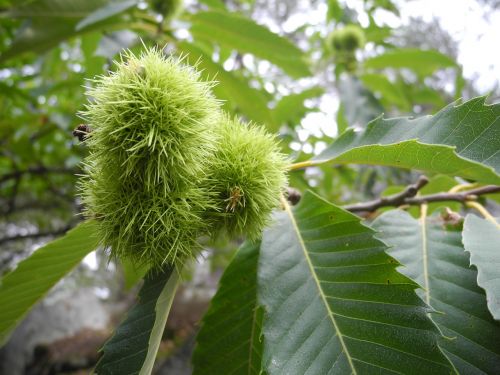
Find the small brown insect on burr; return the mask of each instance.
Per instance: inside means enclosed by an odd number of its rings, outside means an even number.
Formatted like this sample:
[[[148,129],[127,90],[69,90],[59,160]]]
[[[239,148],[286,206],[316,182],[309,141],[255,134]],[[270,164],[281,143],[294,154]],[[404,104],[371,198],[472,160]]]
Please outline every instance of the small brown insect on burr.
[[[231,188],[229,196],[224,202],[228,202],[226,209],[227,212],[234,212],[239,205],[243,206],[244,208],[245,204],[244,194],[240,187],[236,186],[232,188]]]
[[[72,135],[78,138],[79,141],[82,142],[86,139],[87,139],[91,132],[91,128],[88,125],[84,124],[80,124],[73,130]]]

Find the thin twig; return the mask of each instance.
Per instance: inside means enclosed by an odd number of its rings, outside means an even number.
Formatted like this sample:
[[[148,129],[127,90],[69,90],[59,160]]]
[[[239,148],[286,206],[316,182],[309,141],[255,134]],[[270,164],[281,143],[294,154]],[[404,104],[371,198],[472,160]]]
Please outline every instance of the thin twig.
[[[322,164],[325,161],[319,161],[310,160],[306,161],[294,163],[289,166],[289,170],[291,171],[305,168]]]
[[[422,175],[417,183],[409,186],[403,191],[397,194],[387,197],[382,197],[376,200],[368,202],[344,206],[343,208],[352,212],[371,212],[375,211],[379,208],[388,206],[419,205],[435,202],[450,201],[455,201],[463,203],[477,200],[479,196],[496,193],[500,192],[500,186],[494,185],[489,185],[465,191],[453,193],[447,192],[420,196],[416,196],[416,193],[429,181]]]
[[[425,186],[429,182],[428,178],[424,176],[420,176],[416,183],[408,186],[401,192],[390,196],[380,198],[372,201],[350,205],[347,205],[342,208],[352,212],[362,212],[364,211],[371,212],[375,211],[379,208],[387,206],[398,206],[402,205],[407,204],[406,200],[415,197],[419,190]]]
[[[463,202],[473,201],[477,200],[478,197],[482,195],[491,194],[500,192],[500,186],[496,185],[488,185],[482,187],[461,192],[457,193],[440,193],[423,196],[419,197],[411,198],[405,200],[405,204],[414,205],[419,205],[423,203],[427,203],[443,201],[455,201],[465,203]]]

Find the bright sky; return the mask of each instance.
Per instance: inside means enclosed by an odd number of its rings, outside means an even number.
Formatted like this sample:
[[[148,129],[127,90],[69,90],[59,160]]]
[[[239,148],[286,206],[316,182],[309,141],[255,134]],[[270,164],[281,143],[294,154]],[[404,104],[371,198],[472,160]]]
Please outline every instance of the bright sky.
[[[412,1],[402,1],[401,13],[403,19],[407,19],[411,16],[420,16],[425,20],[429,21],[437,17],[442,27],[458,42],[459,48],[458,62],[463,65],[465,78],[474,79],[478,90],[483,94],[492,89],[495,84],[500,78],[500,66],[499,62],[500,52],[498,48],[500,32],[500,11],[493,12],[484,17],[485,11],[475,0],[416,0]]]

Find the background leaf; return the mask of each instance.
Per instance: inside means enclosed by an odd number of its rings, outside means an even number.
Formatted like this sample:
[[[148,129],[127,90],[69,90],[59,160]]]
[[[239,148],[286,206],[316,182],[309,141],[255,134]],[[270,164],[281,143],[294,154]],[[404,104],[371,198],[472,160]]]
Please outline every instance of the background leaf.
[[[277,104],[272,113],[274,121],[274,126],[268,130],[277,132],[280,126],[289,122],[293,125],[300,123],[300,121],[305,115],[305,114],[313,110],[304,105],[305,100],[320,96],[325,91],[322,88],[316,87],[308,89],[296,94],[291,94],[282,98]]]
[[[26,52],[44,52],[56,46],[62,41],[84,32],[101,28],[115,20],[108,18],[94,22],[77,30],[76,27],[81,20],[106,6],[107,0],[36,0],[11,9],[3,13],[6,17],[21,18],[26,18],[24,26],[19,29],[15,38],[9,48],[0,57],[0,61],[6,60]]]
[[[432,314],[432,319],[436,322],[447,339],[443,338],[439,344],[461,374],[500,374],[500,347],[498,343],[500,332],[500,324],[494,321],[487,308],[484,292],[476,283],[477,271],[469,265],[469,257],[462,247],[460,228],[445,229],[445,225],[438,215],[433,215],[424,221],[415,219],[402,210],[393,210],[382,215],[374,221],[373,228],[381,232],[378,237],[390,246],[390,254],[403,264],[398,270],[422,285],[425,290],[419,290],[419,295],[440,313]]]
[[[0,281],[0,345],[4,344],[15,327],[33,306],[63,277],[82,261],[84,257],[98,246],[98,241],[95,235],[97,222],[90,221],[81,224],[71,230],[64,236],[51,242],[37,250],[31,256],[20,263],[15,270],[5,275]]]
[[[485,290],[487,299],[488,309],[496,320],[500,320],[500,225],[496,225],[488,220],[470,214],[465,217],[463,232],[463,243],[466,251],[470,252],[470,263],[477,267],[478,271],[477,284]]]
[[[431,74],[440,69],[457,66],[454,60],[447,56],[435,50],[422,50],[408,48],[410,49],[396,49],[390,50],[380,55],[365,60],[364,65],[365,68],[379,69],[388,68],[407,68],[412,70],[420,76],[426,76]]]
[[[257,306],[257,269],[260,243],[253,244],[247,243],[240,248],[222,276],[218,290],[211,303],[210,307],[203,320],[201,329],[197,337],[197,344],[193,357],[193,374],[239,374],[244,375],[261,374],[262,341],[261,343],[262,309]]]
[[[120,264],[122,269],[123,275],[124,286],[126,290],[130,290],[133,287],[140,281],[144,278],[148,271],[147,266],[143,265],[138,265],[134,263],[130,260],[125,258],[126,259],[120,259]]]
[[[146,275],[144,284],[139,293],[139,301],[129,312],[125,320],[117,327],[113,336],[103,347],[103,355],[96,366],[95,373],[99,375],[114,374],[125,375],[134,374],[147,375],[151,374],[161,338],[178,283],[178,275],[176,269],[169,269],[162,272],[152,271]]]
[[[346,132],[324,151],[313,159],[319,163],[329,161],[340,163],[350,163],[373,164],[403,167],[463,177],[486,183],[500,184],[500,104],[484,105],[484,97],[479,97],[459,105],[450,105],[433,116],[427,116],[416,119],[401,118],[389,119],[379,118],[370,123],[364,131],[356,132],[351,129]]]
[[[340,103],[336,118],[337,126],[337,131],[338,135],[341,135],[349,126],[348,122],[345,116],[345,112],[344,105]]]
[[[200,3],[202,3],[206,5],[210,8],[221,10],[225,10],[226,8],[225,4],[224,3],[222,0],[200,0]]]
[[[203,70],[204,78],[219,81],[213,90],[218,98],[225,101],[225,108],[234,112],[240,111],[250,119],[258,122],[262,124],[267,124],[273,121],[271,114],[267,106],[267,101],[260,91],[254,89],[248,86],[248,83],[236,76],[233,72],[227,71],[220,65],[212,61],[210,57],[200,48],[196,45],[185,42],[181,42],[177,44],[180,51],[188,54],[187,58],[192,65],[198,63],[199,69]]]
[[[354,77],[343,77],[339,83],[339,94],[343,111],[343,115],[347,123],[352,127],[365,127],[368,122],[381,114],[384,110],[380,103],[371,92],[364,87],[360,80]]]
[[[79,31],[90,25],[94,24],[98,22],[106,19],[123,12],[126,10],[131,8],[137,4],[137,0],[127,0],[125,1],[113,1],[98,9],[93,12],[80,21],[76,26],[75,29]]]
[[[259,263],[259,299],[265,309],[264,328],[264,363],[270,374],[325,374],[329,373],[348,374],[400,373],[411,374],[446,374],[450,372],[449,363],[437,347],[436,328],[426,314],[429,310],[414,292],[416,284],[396,271],[397,262],[385,253],[386,245],[373,237],[374,231],[360,223],[359,218],[307,192],[297,207],[275,214],[275,224],[264,232]]]
[[[392,103],[400,108],[405,111],[408,111],[410,108],[410,104],[406,96],[404,91],[396,84],[390,81],[387,76],[382,74],[367,73],[360,76],[361,80],[365,86],[375,93],[379,93],[388,105],[386,106],[390,108],[390,103]]]
[[[267,60],[280,67],[289,75],[296,78],[306,76],[310,74],[309,68],[305,61],[302,51],[288,40],[278,35],[273,33],[263,26],[259,25],[252,20],[234,13],[218,11],[208,11],[206,12],[199,12],[191,17],[192,24],[191,31],[195,38],[215,43],[228,48],[234,49],[243,53],[250,53],[256,56]]]

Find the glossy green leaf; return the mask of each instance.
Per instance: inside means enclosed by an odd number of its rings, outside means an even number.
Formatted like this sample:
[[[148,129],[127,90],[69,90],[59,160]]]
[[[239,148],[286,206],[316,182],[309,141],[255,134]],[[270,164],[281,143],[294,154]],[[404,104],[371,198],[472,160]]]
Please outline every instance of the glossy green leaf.
[[[202,70],[206,79],[211,79],[219,82],[213,90],[218,98],[226,101],[226,109],[231,109],[236,113],[241,112],[250,119],[263,124],[271,123],[273,120],[270,112],[267,106],[267,99],[258,91],[248,86],[248,83],[236,76],[233,72],[227,71],[220,65],[214,62],[202,49],[195,45],[185,42],[181,42],[177,44],[180,51],[187,54],[188,61]]]
[[[500,225],[479,217],[470,214],[465,218],[462,239],[465,248],[470,254],[470,263],[478,269],[477,284],[484,289],[486,293],[488,308],[491,313],[496,320],[500,320]]]
[[[389,253],[404,265],[398,270],[419,283],[424,289],[419,293],[423,300],[428,302],[438,313],[432,315],[432,319],[438,324],[445,337],[440,342],[441,347],[460,373],[464,375],[481,374],[500,374],[500,345],[498,345],[500,334],[500,324],[493,319],[487,308],[484,292],[476,283],[477,271],[469,265],[469,257],[462,247],[460,228],[447,228],[438,215],[434,215],[423,221],[414,218],[404,211],[392,210],[380,216],[373,224],[373,228],[379,231],[378,237],[391,247]]]
[[[374,237],[374,231],[361,223],[358,217],[327,202],[308,191],[295,209],[288,207],[274,216],[274,225],[264,232],[259,263],[259,300],[265,310],[263,333],[264,337],[264,364],[270,374],[364,374],[393,373],[416,374],[449,374],[449,363],[437,346],[438,330],[427,316],[428,308],[415,293],[416,284],[396,271],[397,262],[385,253],[386,246]]]
[[[394,49],[388,51],[383,54],[365,60],[364,65],[365,68],[379,69],[388,68],[407,68],[412,70],[420,76],[426,76],[431,74],[440,69],[457,66],[453,59],[434,50],[404,49]]]
[[[5,275],[0,281],[0,345],[4,344],[15,327],[35,304],[44,297],[55,284],[81,262],[84,257],[98,246],[98,240],[95,235],[97,222],[90,221],[83,223],[71,230],[64,236],[51,242],[37,250],[29,257],[21,262],[15,270]]]
[[[225,47],[237,50],[243,53],[250,53],[256,56],[267,60],[280,67],[288,74],[293,77],[302,77],[310,74],[309,68],[305,60],[304,54],[291,42],[283,37],[273,33],[265,27],[258,24],[252,20],[234,13],[218,11],[209,11],[205,12],[199,12],[191,17],[192,26],[190,30],[196,39],[207,40]]]
[[[337,163],[352,163],[393,166],[427,171],[466,178],[486,183],[500,184],[500,104],[484,105],[485,97],[480,97],[458,105],[450,105],[433,116],[426,116],[415,119],[401,118],[387,119],[379,118],[368,124],[365,130],[358,132],[350,129],[312,160],[317,164],[329,161]]]
[[[95,374],[100,375],[147,375],[151,374],[166,322],[179,280],[178,274],[175,269],[168,269],[163,272],[151,271],[146,275],[144,284],[139,293],[139,300],[128,313],[126,319],[117,327],[113,336],[103,347],[103,354],[95,369]]]
[[[262,309],[257,306],[257,269],[260,243],[254,244],[246,243],[240,248],[222,276],[218,290],[211,303],[210,307],[203,320],[201,329],[197,337],[197,343],[193,358],[193,373],[202,375],[211,374],[257,375],[261,373],[262,341],[261,342]]]
[[[137,0],[126,0],[124,1],[113,1],[98,9],[94,11],[87,16],[78,23],[75,28],[78,32],[88,26],[116,15],[125,11],[131,8],[137,4]]]

